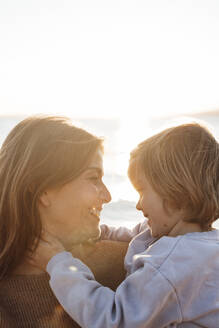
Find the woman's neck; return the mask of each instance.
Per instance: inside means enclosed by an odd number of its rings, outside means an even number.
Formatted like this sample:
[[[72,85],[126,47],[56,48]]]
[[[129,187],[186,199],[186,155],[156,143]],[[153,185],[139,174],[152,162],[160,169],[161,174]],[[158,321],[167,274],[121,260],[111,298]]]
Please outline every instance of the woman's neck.
[[[74,257],[76,257],[83,261],[85,261],[93,252],[95,248],[95,241],[93,241],[81,244],[76,244],[73,246],[69,244],[69,248],[66,250],[72,253]],[[23,275],[40,274],[44,272],[43,270],[29,263],[27,258],[25,258],[16,268],[13,272],[13,275]]]
[[[37,274],[35,275],[43,273],[44,271],[34,266],[27,262],[29,261],[25,260],[24,260],[20,265],[16,267],[17,268],[13,271],[13,275],[28,275]]]

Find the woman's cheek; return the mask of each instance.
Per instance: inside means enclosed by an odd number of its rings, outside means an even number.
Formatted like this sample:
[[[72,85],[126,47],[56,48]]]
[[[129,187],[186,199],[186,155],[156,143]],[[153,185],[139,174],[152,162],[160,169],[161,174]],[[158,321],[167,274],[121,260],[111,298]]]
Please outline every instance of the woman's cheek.
[[[90,192],[93,193],[96,197],[99,193],[99,189],[98,185],[92,184],[91,185]]]
[[[83,198],[85,202],[88,202],[90,200],[92,202],[98,198],[99,196],[99,190],[98,186],[97,186],[93,184],[92,185],[91,184],[84,193]],[[91,204],[92,206],[96,204]]]

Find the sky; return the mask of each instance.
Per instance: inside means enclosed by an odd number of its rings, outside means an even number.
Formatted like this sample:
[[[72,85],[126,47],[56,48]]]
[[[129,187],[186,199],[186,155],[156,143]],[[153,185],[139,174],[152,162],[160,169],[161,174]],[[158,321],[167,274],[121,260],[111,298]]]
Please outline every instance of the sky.
[[[37,113],[62,114],[74,117],[95,117],[104,118],[117,117],[130,119],[135,118],[160,117],[164,115],[196,112],[219,109],[219,0],[83,0],[0,0],[0,114],[32,114]]]

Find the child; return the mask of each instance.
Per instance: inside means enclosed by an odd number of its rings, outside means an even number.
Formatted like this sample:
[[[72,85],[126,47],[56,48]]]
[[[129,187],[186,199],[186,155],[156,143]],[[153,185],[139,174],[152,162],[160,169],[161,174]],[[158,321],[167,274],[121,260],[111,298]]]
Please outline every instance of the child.
[[[47,265],[47,270],[51,277],[50,285],[59,301],[70,316],[79,323],[80,327],[97,328],[119,327],[130,328],[143,328],[180,327],[187,328],[198,327],[219,328],[219,231],[211,227],[212,223],[218,218],[219,200],[219,145],[212,135],[203,127],[195,123],[191,123],[167,129],[142,142],[131,154],[128,173],[131,181],[139,194],[139,199],[136,208],[142,212],[148,219],[147,223],[140,224],[131,232],[124,228],[112,229],[106,226],[102,226],[102,239],[106,238],[124,240],[132,238],[125,260],[125,265],[127,272],[127,277],[115,292],[110,289],[99,284],[87,266],[67,252],[63,252],[63,248],[57,242],[49,240],[51,244],[41,243],[39,253],[41,257],[38,261],[38,265],[42,265],[54,255]]]

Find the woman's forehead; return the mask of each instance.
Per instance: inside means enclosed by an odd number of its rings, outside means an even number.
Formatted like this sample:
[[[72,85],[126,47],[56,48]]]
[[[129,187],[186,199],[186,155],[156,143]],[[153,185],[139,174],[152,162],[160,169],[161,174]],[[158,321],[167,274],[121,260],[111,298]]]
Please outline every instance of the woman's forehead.
[[[97,168],[103,171],[103,154],[101,150],[101,149],[98,148],[96,152],[94,154],[89,164],[87,169],[92,168]]]

